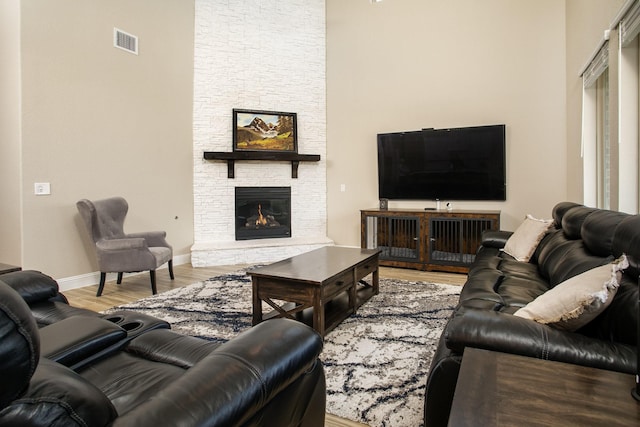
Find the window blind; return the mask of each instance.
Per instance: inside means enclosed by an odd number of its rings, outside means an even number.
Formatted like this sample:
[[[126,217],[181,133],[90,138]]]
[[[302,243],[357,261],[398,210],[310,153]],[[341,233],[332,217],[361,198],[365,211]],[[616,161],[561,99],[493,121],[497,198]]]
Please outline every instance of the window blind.
[[[640,2],[637,1],[626,13],[623,17],[620,23],[619,27],[620,31],[621,45],[624,47],[634,40],[640,32]]]
[[[594,57],[590,63],[586,68],[582,75],[583,79],[583,86],[586,88],[593,86],[600,75],[607,69],[608,65],[609,56],[608,41],[606,41],[599,50]]]

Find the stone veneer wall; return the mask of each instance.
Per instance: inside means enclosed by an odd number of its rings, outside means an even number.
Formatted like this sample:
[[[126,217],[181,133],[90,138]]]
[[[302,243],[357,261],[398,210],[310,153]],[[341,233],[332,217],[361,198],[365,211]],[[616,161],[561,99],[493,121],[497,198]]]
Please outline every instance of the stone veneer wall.
[[[194,145],[194,244],[192,248],[192,265],[203,266],[266,262],[277,260],[332,243],[326,236],[326,112],[325,67],[325,0],[195,0],[194,99],[193,123]],[[321,154],[321,162],[299,164],[298,179],[291,179],[291,164],[286,162],[235,162],[235,179],[227,179],[227,166],[225,162],[203,160],[203,151],[232,151],[232,108],[296,112],[298,129],[298,152],[302,154]],[[290,186],[292,198],[292,238],[235,241],[234,220],[234,190],[235,186]]]

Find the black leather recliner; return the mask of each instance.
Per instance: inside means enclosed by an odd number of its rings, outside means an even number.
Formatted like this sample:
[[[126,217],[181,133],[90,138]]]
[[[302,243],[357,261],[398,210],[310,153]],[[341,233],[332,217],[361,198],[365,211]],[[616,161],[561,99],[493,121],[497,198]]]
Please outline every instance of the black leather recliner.
[[[276,319],[261,323],[224,344],[219,344],[180,334],[161,327],[131,335],[122,327],[99,316],[71,316],[60,322],[39,329],[30,309],[19,293],[0,279],[0,425],[41,426],[274,426],[324,426],[325,388],[323,367],[317,358],[322,348],[322,339],[312,329],[301,323],[284,319]],[[75,330],[84,330],[85,338],[72,335]],[[48,357],[41,355],[45,345]]]
[[[60,293],[58,284],[53,278],[38,271],[32,270],[24,270],[4,274],[0,276],[0,280],[8,285],[18,292],[22,298],[28,305],[36,321],[38,327],[43,327],[60,321],[69,317],[80,315],[86,316],[103,317],[101,314],[90,310],[69,305],[68,301],[64,294]],[[166,325],[164,327],[168,328],[170,326]]]

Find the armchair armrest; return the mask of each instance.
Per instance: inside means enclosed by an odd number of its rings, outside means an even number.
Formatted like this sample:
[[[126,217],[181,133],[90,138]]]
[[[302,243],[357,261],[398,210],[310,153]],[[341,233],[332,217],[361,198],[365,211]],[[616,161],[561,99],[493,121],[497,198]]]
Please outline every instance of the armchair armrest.
[[[146,240],[148,246],[153,247],[171,247],[165,239],[166,235],[166,231],[152,231],[150,232],[142,232],[127,234],[127,237],[134,238],[142,238]]]
[[[156,396],[116,419],[113,426],[148,426],[169,425],[194,426],[244,426],[282,391],[306,374],[322,368],[318,358],[323,346],[322,340],[316,332],[302,323],[286,319],[274,319],[259,324],[219,347],[201,360],[170,386],[158,392]],[[305,409],[297,404],[299,410]],[[273,425],[279,425],[275,419]]]
[[[490,247],[501,249],[505,246],[507,241],[513,232],[509,231],[497,230],[487,230],[482,233],[482,246]]]
[[[469,309],[459,316],[451,319],[445,331],[445,338],[447,347],[461,354],[467,346],[543,359],[552,360],[633,374],[636,374],[636,349],[627,345],[604,341],[574,333],[558,330],[531,320],[521,318],[505,313],[490,311]]]
[[[104,239],[97,242],[96,241],[96,245],[99,250],[108,251],[116,251],[138,249],[143,249],[148,247],[145,238],[123,238],[121,239]]]
[[[59,295],[59,290],[58,283],[52,278],[40,272],[32,270],[24,270],[3,274],[0,279],[2,281],[19,293],[19,294],[28,305],[42,301],[48,300]]]

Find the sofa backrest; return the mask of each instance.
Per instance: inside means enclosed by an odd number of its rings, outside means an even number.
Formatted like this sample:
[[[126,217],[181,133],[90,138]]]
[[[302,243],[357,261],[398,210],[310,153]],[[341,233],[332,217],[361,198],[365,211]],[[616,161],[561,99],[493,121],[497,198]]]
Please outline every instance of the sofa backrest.
[[[554,210],[555,222],[560,221],[560,228],[552,229],[539,244],[536,252],[535,259],[538,264],[538,269],[541,275],[549,280],[550,286],[552,287],[574,276],[613,260],[611,248],[616,222],[620,222],[622,218],[618,212],[604,211],[577,205],[565,210],[561,216]],[[595,214],[599,215],[593,221],[588,218]],[[583,234],[591,237],[586,241],[582,239]],[[601,236],[601,240],[596,239],[597,235]]]
[[[612,245],[612,249],[614,256],[618,256],[623,253],[626,254],[630,265],[624,273],[634,278],[637,282],[640,276],[640,215],[632,215],[624,219],[618,226],[614,235]]]
[[[40,355],[40,344],[38,328],[27,305],[16,291],[0,280],[0,375],[2,379],[2,385],[0,389],[0,412],[24,392],[30,380],[36,369]]]
[[[639,290],[638,286],[640,273],[639,263],[640,257],[640,215],[630,215],[617,226],[613,239],[612,248],[613,253],[616,257],[623,253],[627,255],[629,266],[623,273],[622,281],[611,304],[606,311],[588,325],[588,330],[582,332],[607,340],[633,345],[637,345],[638,333],[638,296]]]
[[[557,212],[554,208],[554,218],[557,227],[551,230],[540,243],[534,257],[541,275],[548,279],[552,287],[573,276],[609,262],[623,254],[627,255],[630,265],[623,274],[622,281],[614,299],[609,308],[579,332],[596,338],[633,345],[637,344],[638,300],[638,281],[640,273],[640,215],[632,215],[620,212],[591,208],[579,205],[570,206],[564,201]]]
[[[614,237],[620,224],[632,215],[620,212],[605,210],[596,210],[585,218],[581,231],[581,237],[587,248],[591,253],[601,256],[607,256],[611,255],[617,258],[622,253],[614,253],[613,246]],[[626,236],[620,236],[621,239],[626,239]]]

